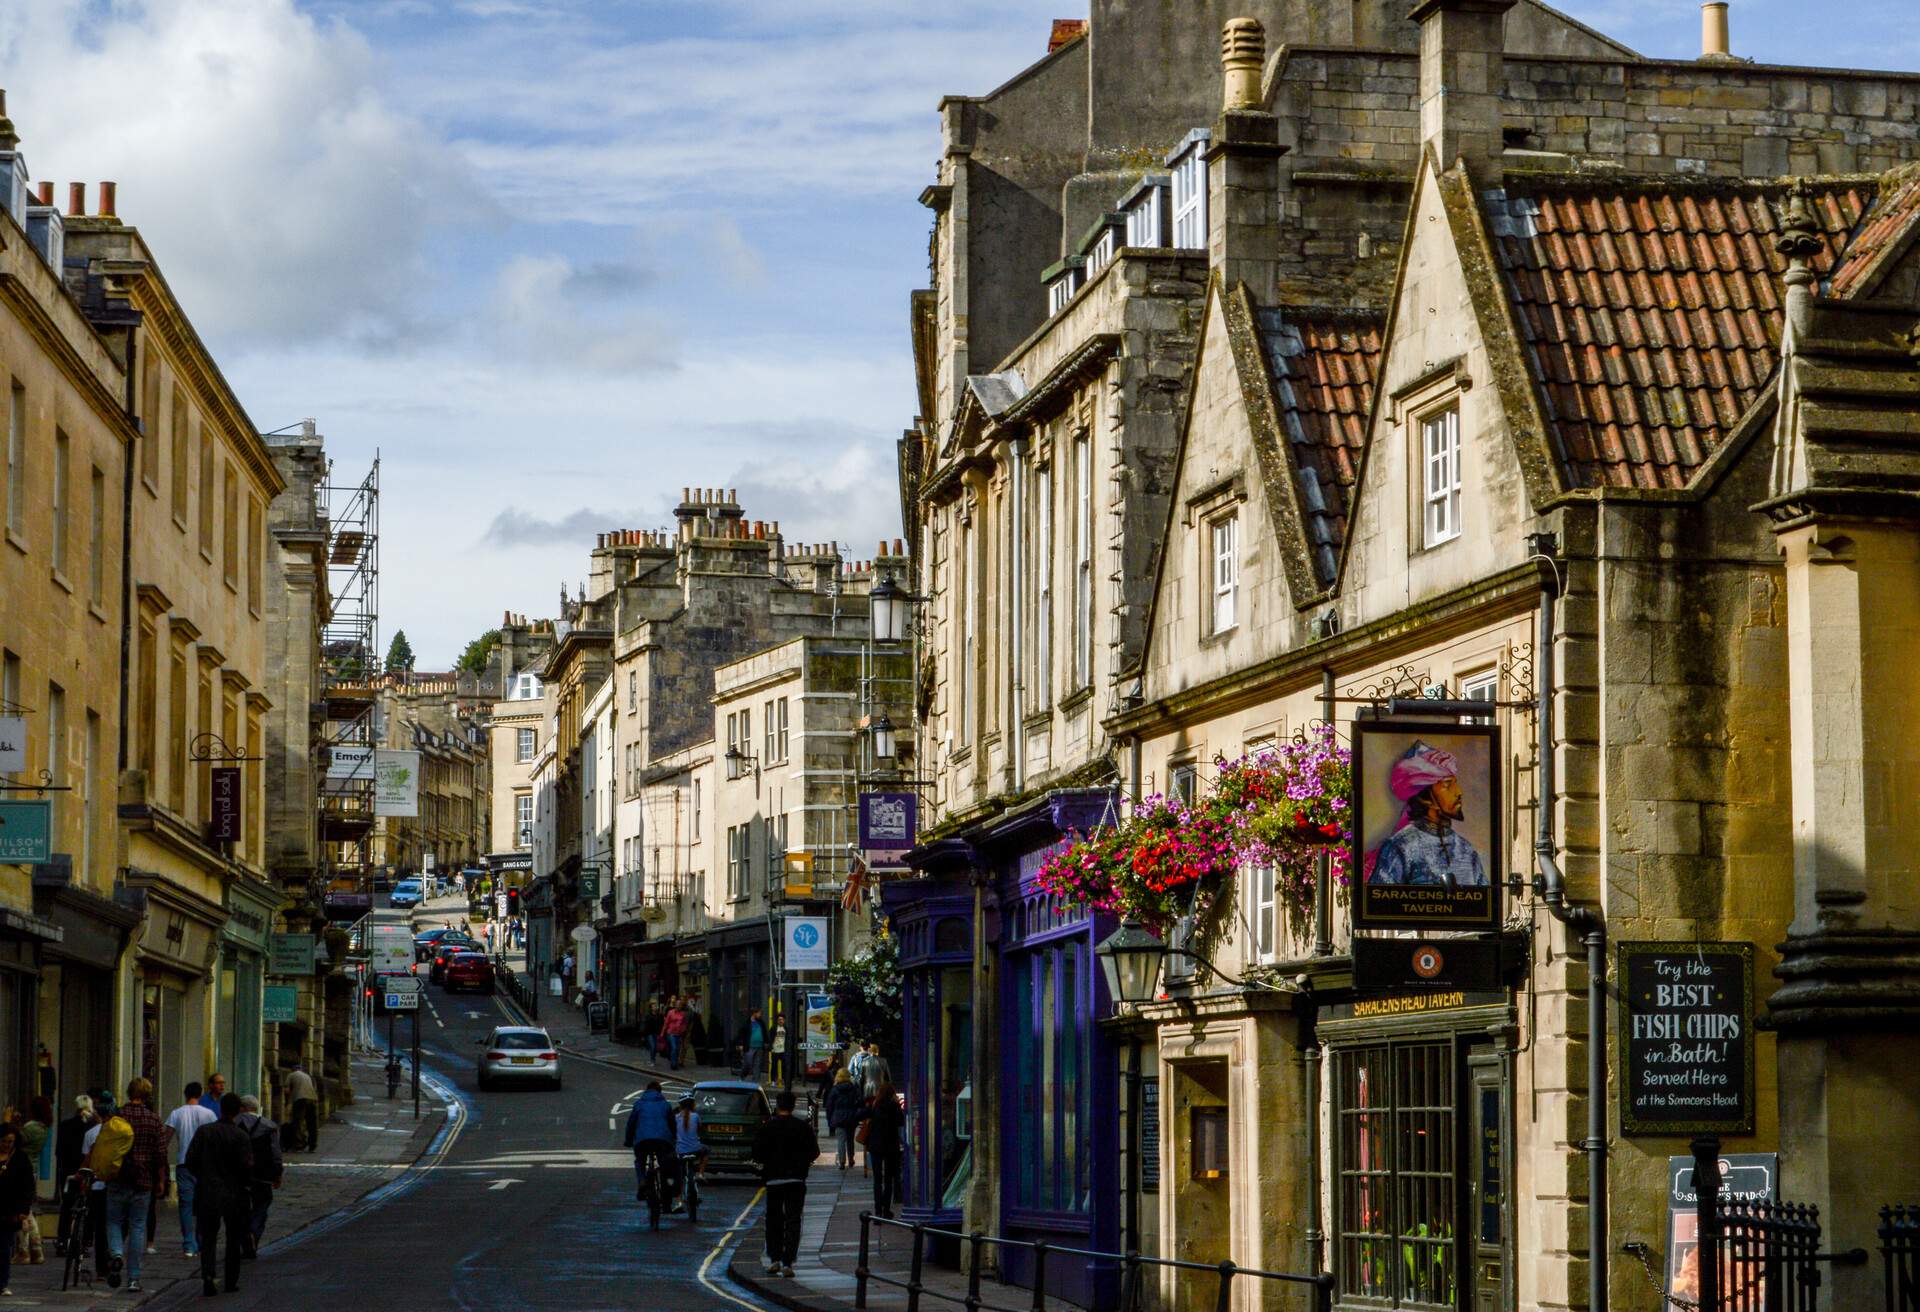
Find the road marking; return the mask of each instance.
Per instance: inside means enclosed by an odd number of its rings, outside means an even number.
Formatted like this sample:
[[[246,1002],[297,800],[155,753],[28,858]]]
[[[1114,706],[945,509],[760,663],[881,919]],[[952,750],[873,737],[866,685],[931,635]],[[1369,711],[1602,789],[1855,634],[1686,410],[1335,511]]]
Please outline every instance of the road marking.
[[[431,1000],[431,996],[427,994],[423,990],[422,995],[427,1007],[435,1022],[437,1027],[444,1029],[444,1023],[438,1013]]]
[[[696,1276],[701,1284],[713,1293],[740,1307],[748,1308],[752,1312],[763,1312],[764,1305],[750,1302],[720,1287],[709,1278],[709,1272],[713,1264],[736,1235],[746,1228],[742,1223],[763,1198],[765,1192],[764,1187],[757,1190],[754,1196],[736,1217],[733,1223],[701,1264]]]
[[[490,1191],[502,1191],[523,1181],[511,1178],[501,1178],[491,1182],[488,1187]]]

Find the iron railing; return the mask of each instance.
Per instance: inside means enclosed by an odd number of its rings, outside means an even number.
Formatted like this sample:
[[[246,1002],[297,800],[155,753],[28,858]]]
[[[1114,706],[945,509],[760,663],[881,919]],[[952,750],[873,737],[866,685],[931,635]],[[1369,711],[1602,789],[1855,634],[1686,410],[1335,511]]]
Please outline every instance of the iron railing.
[[[1694,1140],[1694,1183],[1698,1201],[1698,1274],[1701,1312],[1815,1312],[1819,1308],[1824,1264],[1859,1266],[1869,1261],[1867,1252],[1860,1248],[1828,1253],[1819,1252],[1822,1232],[1818,1207],[1770,1200],[1724,1201],[1718,1196],[1721,1182],[1718,1139]]]
[[[1180,1270],[1213,1277],[1217,1282],[1216,1312],[1229,1312],[1236,1281],[1273,1281],[1310,1287],[1313,1312],[1331,1312],[1334,1278],[1330,1273],[1309,1274],[1283,1273],[1240,1267],[1228,1260],[1216,1264],[1089,1250],[1035,1240],[1021,1240],[960,1231],[883,1218],[862,1210],[854,1307],[866,1310],[870,1282],[902,1290],[907,1294],[907,1312],[921,1312],[923,1298],[961,1306],[968,1312],[1045,1312],[1048,1308],[1048,1258],[1061,1257],[1120,1271],[1121,1291],[1116,1312],[1139,1308],[1143,1280],[1149,1270]],[[982,1291],[982,1254],[987,1247],[1025,1251],[1031,1258],[1032,1281],[1029,1300],[1020,1306],[986,1301]],[[954,1242],[966,1248],[967,1292],[963,1297],[928,1287],[924,1284],[927,1240]],[[871,1236],[874,1225],[911,1232],[913,1245],[905,1280],[872,1270]]]
[[[1920,1312],[1920,1206],[1898,1205],[1880,1209],[1881,1223],[1878,1232],[1885,1273],[1886,1312]]]

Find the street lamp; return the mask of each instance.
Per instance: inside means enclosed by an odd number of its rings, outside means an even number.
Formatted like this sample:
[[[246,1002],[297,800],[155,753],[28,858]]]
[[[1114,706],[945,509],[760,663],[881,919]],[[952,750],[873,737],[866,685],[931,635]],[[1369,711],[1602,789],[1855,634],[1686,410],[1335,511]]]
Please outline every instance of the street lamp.
[[[885,712],[879,712],[872,719],[869,725],[875,759],[880,762],[891,762],[896,758],[897,746],[895,729]]]
[[[751,766],[757,772],[757,758],[751,754],[744,751],[737,745],[730,745],[725,754],[727,770],[726,778],[730,781],[736,781],[744,777]]]
[[[913,598],[889,576],[883,578],[871,588],[869,595],[872,637],[877,642],[890,643],[903,641],[907,635]]]
[[[1118,1004],[1140,1004],[1153,1000],[1164,963],[1170,951],[1166,944],[1135,921],[1127,920],[1095,947],[1094,952],[1102,969],[1110,997]]]

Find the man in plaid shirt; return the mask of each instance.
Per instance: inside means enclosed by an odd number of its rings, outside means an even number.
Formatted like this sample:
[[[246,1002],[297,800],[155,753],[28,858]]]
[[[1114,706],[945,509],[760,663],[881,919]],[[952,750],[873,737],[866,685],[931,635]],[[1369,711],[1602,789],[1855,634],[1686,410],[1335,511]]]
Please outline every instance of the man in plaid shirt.
[[[153,1085],[142,1077],[133,1079],[127,1088],[127,1102],[119,1113],[132,1129],[132,1143],[116,1177],[108,1183],[105,1193],[109,1255],[108,1284],[118,1287],[124,1265],[128,1291],[140,1291],[142,1257],[146,1248],[150,1201],[165,1192],[168,1176],[166,1149],[171,1132],[152,1108]]]

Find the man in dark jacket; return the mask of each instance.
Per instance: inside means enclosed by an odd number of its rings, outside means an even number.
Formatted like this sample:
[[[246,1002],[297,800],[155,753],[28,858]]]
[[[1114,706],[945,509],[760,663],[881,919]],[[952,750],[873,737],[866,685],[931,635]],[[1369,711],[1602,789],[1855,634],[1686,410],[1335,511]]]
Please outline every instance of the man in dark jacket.
[[[197,1130],[189,1149],[185,1165],[196,1177],[195,1207],[204,1293],[211,1296],[220,1291],[215,1281],[217,1244],[223,1224],[228,1238],[225,1262],[225,1289],[237,1292],[240,1267],[251,1225],[251,1189],[254,1171],[253,1146],[245,1130],[235,1123],[244,1109],[239,1095],[228,1093],[221,1098],[221,1120]]]
[[[243,1111],[235,1123],[247,1134],[252,1147],[254,1166],[250,1191],[251,1203],[249,1231],[245,1254],[249,1259],[256,1256],[276,1191],[283,1181],[284,1161],[281,1151],[279,1127],[261,1114],[261,1103],[255,1095],[242,1095]]]
[[[793,1260],[797,1256],[808,1172],[821,1151],[811,1126],[793,1115],[796,1099],[791,1090],[777,1094],[775,1115],[763,1123],[754,1140],[750,1158],[760,1165],[766,1192],[766,1270],[773,1275],[794,1276]]]
[[[634,1154],[638,1198],[644,1200],[646,1169],[649,1158],[656,1163],[662,1185],[663,1203],[678,1193],[678,1159],[673,1150],[674,1139],[673,1114],[658,1081],[651,1081],[634,1104],[625,1127],[624,1141]]]

